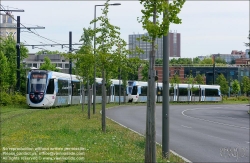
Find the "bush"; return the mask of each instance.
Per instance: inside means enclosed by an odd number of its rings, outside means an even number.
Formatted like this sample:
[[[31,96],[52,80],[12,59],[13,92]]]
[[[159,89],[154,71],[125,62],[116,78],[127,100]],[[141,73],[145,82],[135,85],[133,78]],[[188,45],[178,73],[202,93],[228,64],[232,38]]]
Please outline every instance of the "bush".
[[[26,99],[25,96],[21,95],[20,93],[16,93],[12,95],[13,94],[9,94],[5,92],[1,92],[0,95],[0,106],[15,105],[21,105],[26,103]]]
[[[3,106],[10,105],[12,102],[11,96],[5,92],[1,92],[0,95],[0,106]]]
[[[223,100],[230,101],[249,101],[250,99],[250,97],[242,96],[236,96],[238,97],[234,96],[236,97],[231,97],[223,98]]]

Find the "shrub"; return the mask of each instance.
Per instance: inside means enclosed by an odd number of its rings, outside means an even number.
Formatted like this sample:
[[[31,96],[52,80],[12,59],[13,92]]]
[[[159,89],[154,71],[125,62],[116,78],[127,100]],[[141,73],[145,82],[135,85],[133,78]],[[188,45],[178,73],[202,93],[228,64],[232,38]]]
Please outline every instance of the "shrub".
[[[11,96],[7,93],[5,92],[1,92],[0,95],[0,106],[3,106],[10,105],[12,102]]]
[[[21,105],[26,103],[26,99],[25,96],[21,95],[20,93],[16,93],[12,95],[13,94],[9,94],[5,92],[1,92],[0,95],[0,106],[15,105]]]

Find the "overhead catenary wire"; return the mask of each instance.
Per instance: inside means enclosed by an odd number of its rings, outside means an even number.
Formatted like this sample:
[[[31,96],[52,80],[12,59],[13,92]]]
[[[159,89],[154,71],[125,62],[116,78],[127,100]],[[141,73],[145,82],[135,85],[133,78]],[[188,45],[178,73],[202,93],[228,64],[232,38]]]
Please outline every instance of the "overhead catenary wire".
[[[22,26],[29,31],[35,35],[39,37],[52,42],[58,44],[59,44],[63,47],[68,48],[70,47],[64,44],[59,43],[55,41],[53,41],[53,40],[40,35],[40,34],[34,32],[29,28],[24,25],[25,24],[20,23],[21,27]],[[8,15],[14,20],[17,22],[17,21],[12,15],[5,11],[4,12]],[[5,10],[4,6],[1,4],[0,3],[1,6],[0,7]]]

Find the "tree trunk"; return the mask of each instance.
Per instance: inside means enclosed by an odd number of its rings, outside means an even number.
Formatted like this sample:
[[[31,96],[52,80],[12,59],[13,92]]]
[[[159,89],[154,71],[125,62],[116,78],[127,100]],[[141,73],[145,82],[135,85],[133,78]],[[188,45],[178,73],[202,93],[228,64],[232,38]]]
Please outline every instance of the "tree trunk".
[[[155,127],[155,99],[156,95],[155,82],[155,75],[156,77],[155,70],[155,50],[154,52],[155,46],[155,38],[152,38],[152,50],[150,56],[150,62],[149,71],[148,75],[149,75],[148,81],[147,96],[148,101],[147,102],[147,106],[146,125],[146,136],[145,155],[145,162],[156,162],[156,151],[155,132],[156,134]],[[156,5],[154,8],[153,18],[153,22],[155,25],[156,21]]]
[[[88,93],[88,119],[90,119],[90,109],[91,105],[90,107],[91,104],[91,100],[92,102],[91,98],[91,94],[90,89],[89,80],[87,81]]]
[[[105,132],[106,132],[106,119],[105,119],[106,117],[105,112],[106,98],[106,92],[105,77],[105,71],[103,68],[102,73],[102,80],[103,78],[102,83],[102,131]]]
[[[82,85],[82,113],[84,110],[85,96],[84,85]]]

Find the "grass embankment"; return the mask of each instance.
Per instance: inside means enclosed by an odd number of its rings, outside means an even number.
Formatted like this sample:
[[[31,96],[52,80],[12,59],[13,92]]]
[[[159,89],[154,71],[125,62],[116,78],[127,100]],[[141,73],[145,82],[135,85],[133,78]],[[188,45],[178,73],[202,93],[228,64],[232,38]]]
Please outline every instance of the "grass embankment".
[[[76,106],[56,108],[45,110],[33,110],[22,107],[2,107],[1,112],[1,139],[2,151],[1,162],[9,162],[13,159],[13,162],[75,162],[144,162],[144,154],[145,138],[125,128],[124,128],[108,119],[106,119],[107,124],[106,133],[103,133],[101,129],[101,122],[100,105],[97,105],[96,115],[91,115],[91,119],[88,119],[86,106],[84,112],[81,111],[81,106]],[[161,147],[157,145],[157,162],[167,162],[167,160],[161,160]],[[171,154],[170,162],[185,162],[178,157]],[[115,105],[109,105],[106,107],[111,107]]]

